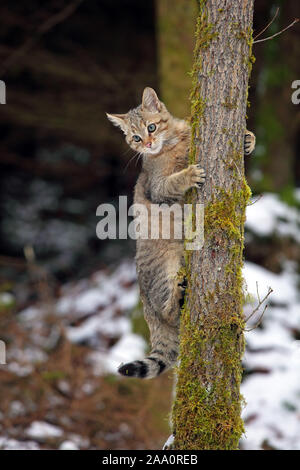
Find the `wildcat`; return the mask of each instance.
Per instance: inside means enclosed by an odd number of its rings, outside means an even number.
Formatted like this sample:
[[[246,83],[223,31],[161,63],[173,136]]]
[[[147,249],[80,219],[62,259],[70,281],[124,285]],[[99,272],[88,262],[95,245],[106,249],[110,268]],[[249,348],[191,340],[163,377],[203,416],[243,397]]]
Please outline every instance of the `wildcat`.
[[[143,93],[142,104],[124,114],[107,114],[108,119],[124,132],[126,141],[131,148],[143,156],[143,166],[135,187],[134,203],[142,204],[150,211],[151,204],[165,204],[184,203],[184,196],[187,190],[193,187],[200,187],[205,181],[205,171],[198,164],[188,165],[188,156],[191,138],[190,126],[186,121],[173,117],[152,88],[146,87]],[[177,360],[179,345],[179,322],[185,283],[180,283],[178,276],[179,269],[184,266],[184,241],[172,237],[168,239],[137,239],[136,262],[140,293],[144,309],[144,315],[149,327],[152,350],[144,360],[134,361],[120,366],[117,372],[128,377],[153,378],[173,366]],[[249,155],[255,147],[255,135],[246,130],[244,142],[244,154]]]

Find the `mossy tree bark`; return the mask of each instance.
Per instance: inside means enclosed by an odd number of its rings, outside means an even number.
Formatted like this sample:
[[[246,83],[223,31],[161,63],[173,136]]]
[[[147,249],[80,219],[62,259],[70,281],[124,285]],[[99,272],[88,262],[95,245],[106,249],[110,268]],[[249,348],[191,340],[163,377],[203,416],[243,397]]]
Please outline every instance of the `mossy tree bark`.
[[[249,75],[252,63],[252,32],[253,0],[238,0],[228,3],[223,0],[200,0],[200,11],[197,23],[192,95],[191,93],[193,135],[191,153],[191,162],[199,161],[207,172],[207,180],[202,190],[190,194],[187,200],[205,205],[204,245],[201,250],[186,252],[187,263],[186,270],[188,285],[181,321],[181,346],[176,397],[173,409],[174,449],[193,449],[228,450],[237,449],[244,428],[241,416],[242,400],[240,386],[242,370],[241,360],[244,349],[243,289],[242,272],[245,211],[250,192],[244,177],[244,162],[243,145]]]

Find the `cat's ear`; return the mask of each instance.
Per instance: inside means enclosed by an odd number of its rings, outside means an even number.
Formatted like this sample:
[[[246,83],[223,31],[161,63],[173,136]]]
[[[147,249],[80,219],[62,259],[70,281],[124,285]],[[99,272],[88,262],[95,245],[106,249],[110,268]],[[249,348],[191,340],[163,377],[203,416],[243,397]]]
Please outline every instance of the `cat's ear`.
[[[116,126],[121,128],[121,130],[125,133],[127,132],[126,119],[126,114],[112,114],[106,113],[107,118]]]
[[[157,96],[155,91],[151,88],[147,86],[144,90],[142,100],[142,109],[153,113],[158,112],[161,110],[161,103]]]

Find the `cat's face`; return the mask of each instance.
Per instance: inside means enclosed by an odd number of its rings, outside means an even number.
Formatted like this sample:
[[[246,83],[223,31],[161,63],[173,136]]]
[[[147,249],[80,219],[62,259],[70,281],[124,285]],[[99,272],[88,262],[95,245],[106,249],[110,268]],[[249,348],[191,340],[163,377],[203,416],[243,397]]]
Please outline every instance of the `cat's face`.
[[[160,153],[167,139],[168,129],[168,122],[171,117],[163,103],[159,100],[155,92],[152,88],[147,87],[144,91],[141,105],[125,114],[118,115],[107,114],[108,119],[115,125],[120,127],[126,136],[126,141],[133,150],[140,153],[154,156]]]

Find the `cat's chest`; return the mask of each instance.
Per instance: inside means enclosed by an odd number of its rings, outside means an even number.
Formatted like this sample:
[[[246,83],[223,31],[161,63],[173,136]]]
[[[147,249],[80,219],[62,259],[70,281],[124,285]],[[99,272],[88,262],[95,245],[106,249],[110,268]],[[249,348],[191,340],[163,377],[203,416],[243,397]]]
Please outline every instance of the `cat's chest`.
[[[166,177],[183,169],[187,166],[188,158],[188,147],[181,145],[164,153],[160,156],[151,160],[147,161],[144,167],[145,172],[149,180],[155,180],[162,177]]]

